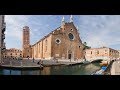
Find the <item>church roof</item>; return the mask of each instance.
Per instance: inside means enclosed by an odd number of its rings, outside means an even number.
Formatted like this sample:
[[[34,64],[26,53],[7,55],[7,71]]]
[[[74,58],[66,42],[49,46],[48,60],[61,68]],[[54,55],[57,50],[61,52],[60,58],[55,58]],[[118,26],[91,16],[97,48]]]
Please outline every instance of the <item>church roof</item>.
[[[61,30],[61,26],[52,31],[48,34],[42,38],[34,44],[31,46],[33,46],[40,42],[51,35],[52,33],[53,35],[55,31]],[[65,25],[72,24],[74,25],[73,22],[65,22]]]

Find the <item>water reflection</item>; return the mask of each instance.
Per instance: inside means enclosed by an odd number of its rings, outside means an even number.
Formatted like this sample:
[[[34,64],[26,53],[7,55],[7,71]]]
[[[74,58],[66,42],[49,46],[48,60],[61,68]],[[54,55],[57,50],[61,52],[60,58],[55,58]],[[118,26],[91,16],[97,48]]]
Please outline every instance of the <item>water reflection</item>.
[[[41,73],[41,75],[50,75],[51,67],[44,67],[44,69],[40,71]]]
[[[0,75],[89,75],[93,72],[99,69],[100,69],[100,67],[99,63],[95,63],[91,64],[81,65],[67,66],[58,66],[44,67],[43,70],[10,70],[4,69],[0,70]]]

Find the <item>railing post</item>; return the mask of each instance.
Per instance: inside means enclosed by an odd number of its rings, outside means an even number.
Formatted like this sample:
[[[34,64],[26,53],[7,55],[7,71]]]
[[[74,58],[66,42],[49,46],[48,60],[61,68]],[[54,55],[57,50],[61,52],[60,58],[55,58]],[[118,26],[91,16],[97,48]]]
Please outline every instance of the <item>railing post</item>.
[[[10,61],[10,67],[12,67],[12,61]]]
[[[21,62],[21,67],[23,67],[22,60]]]

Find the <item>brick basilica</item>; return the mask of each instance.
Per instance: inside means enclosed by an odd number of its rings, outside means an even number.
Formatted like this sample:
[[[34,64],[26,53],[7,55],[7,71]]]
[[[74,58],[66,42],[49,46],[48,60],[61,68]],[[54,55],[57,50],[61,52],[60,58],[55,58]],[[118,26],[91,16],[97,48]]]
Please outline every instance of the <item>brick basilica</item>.
[[[83,50],[84,46],[81,40],[79,35],[79,31],[78,28],[76,28],[73,22],[73,18],[71,14],[70,19],[70,21],[69,22],[65,22],[64,17],[63,18],[61,24],[61,26],[51,32],[47,35],[45,36],[33,45],[30,45],[29,38],[30,38],[29,31],[31,30],[26,30],[24,26],[23,33],[23,57],[26,58],[28,57],[38,59],[51,59],[55,58],[60,59],[82,59],[84,58],[84,54]],[[27,25],[26,28],[28,29]]]

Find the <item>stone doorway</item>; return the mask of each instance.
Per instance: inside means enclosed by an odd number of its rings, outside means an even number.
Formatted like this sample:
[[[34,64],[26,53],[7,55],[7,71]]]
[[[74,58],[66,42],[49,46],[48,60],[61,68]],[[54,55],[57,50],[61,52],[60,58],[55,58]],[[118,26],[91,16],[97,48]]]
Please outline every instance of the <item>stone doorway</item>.
[[[70,59],[71,60],[73,56],[72,55],[72,51],[70,49],[68,52],[68,59]]]
[[[69,54],[68,55],[68,59],[71,59],[71,56],[73,55]]]

